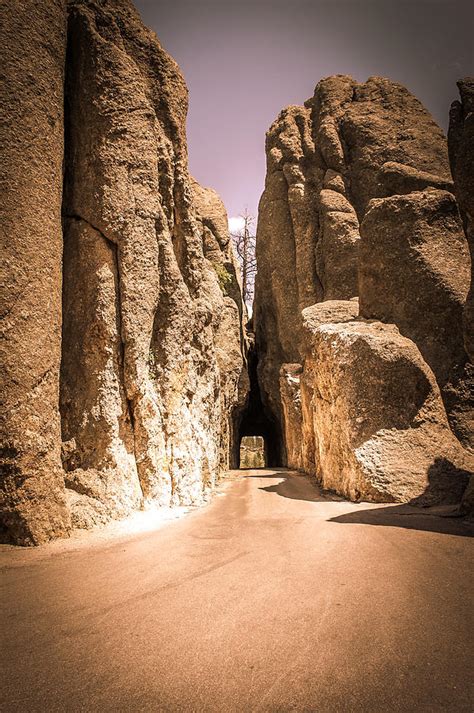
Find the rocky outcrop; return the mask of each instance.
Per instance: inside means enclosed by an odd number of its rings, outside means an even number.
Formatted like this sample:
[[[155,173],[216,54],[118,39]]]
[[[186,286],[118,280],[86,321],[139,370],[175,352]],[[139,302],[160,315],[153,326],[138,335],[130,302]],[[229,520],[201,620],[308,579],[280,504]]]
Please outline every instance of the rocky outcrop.
[[[425,190],[371,201],[361,227],[362,239],[360,249],[359,272],[360,316],[396,324],[403,335],[413,340],[432,369],[440,386],[451,424],[459,438],[467,445],[474,445],[474,416],[472,400],[469,395],[474,387],[474,380],[464,347],[462,317],[469,281],[469,255],[456,201],[452,193],[431,188]]]
[[[426,493],[436,500],[428,471],[440,485],[444,473],[455,500],[466,483],[464,460],[466,455],[448,427],[442,403],[448,411],[450,427],[466,446],[473,438],[472,413],[469,397],[472,380],[463,341],[462,316],[469,280],[469,258],[455,199],[445,137],[424,108],[403,86],[377,76],[360,85],[350,77],[338,76],[321,81],[305,107],[290,107],[282,112],[267,134],[267,179],[260,204],[257,237],[258,269],[255,314],[260,386],[264,405],[284,426],[288,464],[314,474],[327,487],[354,498],[406,499]],[[372,401],[374,424],[363,437],[358,430],[364,394]],[[390,377],[390,389],[400,390],[409,363],[411,385],[404,402],[394,393],[381,394],[381,381]],[[359,370],[359,347],[371,369]],[[420,383],[430,383],[423,400],[419,401]],[[420,468],[413,466],[410,476],[410,458],[419,459]],[[336,400],[343,411],[330,411]],[[304,253],[306,258],[297,264],[296,255]],[[365,320],[384,321],[376,326]],[[394,465],[400,450],[399,467]],[[293,196],[300,196],[299,208]],[[354,298],[360,295],[360,309]]]
[[[417,498],[424,504],[459,502],[466,485],[472,460],[453,435],[449,427],[439,389],[433,374],[413,342],[401,336],[395,325],[349,319],[354,303],[347,303],[346,317],[342,316],[344,303],[327,302],[310,309],[304,326],[308,331],[308,351],[301,380],[301,396],[305,423],[310,425],[314,454],[314,474],[323,487],[335,491],[353,500],[402,501]],[[337,306],[341,321],[334,309],[329,313],[332,305]],[[310,470],[306,459],[306,470]]]
[[[0,179],[2,194],[1,246],[2,254],[1,376],[2,416],[0,429],[1,447],[1,504],[3,537],[8,536],[19,544],[38,543],[67,533],[69,526],[60,456],[61,436],[58,404],[61,349],[61,277],[62,245],[61,212],[63,146],[63,91],[66,38],[66,9],[63,0],[40,3],[31,0],[7,2],[1,2],[2,78],[1,82],[2,120]]]
[[[431,366],[440,384],[444,386],[455,368],[465,360],[462,332],[462,313],[469,276],[469,257],[455,198],[451,193],[432,189],[421,192],[415,192],[372,201],[362,223],[359,278],[361,316],[397,324],[401,332],[417,344],[424,358]]]
[[[452,104],[450,115],[450,124],[448,137],[449,151],[456,195],[462,217],[471,255],[471,276],[470,289],[464,311],[464,335],[466,350],[469,355],[471,363],[474,363],[474,159],[474,78],[470,77],[458,82],[461,99]]]
[[[302,107],[289,107],[282,112],[267,134],[267,172],[265,189],[260,202],[257,235],[257,253],[258,267],[255,313],[257,347],[260,355],[260,377],[267,406],[280,420],[279,371],[282,363],[301,362],[302,332],[301,310],[321,300],[347,300],[359,294],[358,252],[361,243],[359,226],[371,200],[433,187],[452,191],[446,141],[441,131],[420,103],[401,85],[379,77],[370,78],[365,84],[358,84],[351,77],[339,76],[322,80],[317,86],[313,97]],[[461,276],[465,270],[464,252],[459,263]]]
[[[67,144],[64,210],[66,218],[65,263],[69,244],[79,229],[108,252],[115,279],[107,299],[111,326],[104,338],[98,325],[104,319],[97,290],[104,290],[104,280],[98,281],[94,299],[99,309],[86,310],[83,304],[73,325],[65,322],[62,414],[65,439],[75,444],[66,461],[67,485],[74,490],[73,510],[78,495],[97,498],[103,505],[105,497],[89,489],[90,468],[93,482],[106,483],[108,517],[118,512],[116,501],[118,496],[125,511],[136,507],[142,496],[145,506],[199,503],[213,485],[226,456],[221,452],[221,438],[229,446],[228,419],[237,400],[238,383],[243,364],[241,348],[241,299],[227,231],[225,210],[216,195],[197,186],[188,176],[185,131],[187,91],[177,65],[162,49],[153,34],[144,28],[130,3],[118,0],[105,7],[98,3],[79,0],[70,3],[67,95]],[[89,399],[83,404],[75,380],[78,348],[86,382],[92,380]],[[65,313],[73,314],[77,293],[72,280],[65,280]],[[98,353],[100,364],[91,363],[80,335],[86,329],[91,350]],[[104,440],[104,454],[94,446],[92,461],[87,458],[88,445]],[[86,282],[90,271],[87,265],[78,280]],[[103,388],[102,381],[110,380],[110,388]]]
[[[44,150],[43,173],[33,178],[48,186],[47,170],[57,179],[47,196],[39,193],[35,216],[52,215],[43,232],[31,226],[32,255],[25,256],[32,274],[46,246],[54,255],[55,283],[45,280],[32,298],[41,320],[42,336],[31,340],[30,349],[55,336],[55,349],[44,348],[56,361],[39,386],[51,379],[53,414],[45,408],[43,437],[50,439],[56,460],[49,477],[55,476],[65,524],[70,516],[73,527],[89,527],[126,514],[139,507],[202,503],[234,451],[233,412],[245,399],[242,299],[223,206],[214,192],[199,187],[188,175],[185,127],[188,93],[177,64],[162,49],[155,35],[144,27],[129,0],[69,0],[64,126],[62,120],[64,55],[66,48],[64,7],[57,39],[57,83],[41,101],[52,103],[44,120],[54,118],[57,136],[42,129],[51,142]],[[55,502],[55,489],[49,486],[36,500],[34,510],[44,518]],[[62,138],[65,129],[63,213],[64,253],[62,270],[60,221]],[[18,511],[18,489],[9,494],[11,510]],[[66,532],[66,524],[46,532],[43,539]],[[61,310],[62,314],[62,360],[59,380],[59,361]],[[63,473],[60,464],[59,411],[61,416]],[[29,533],[24,543],[39,542],[43,538]],[[7,521],[10,539],[20,540]],[[44,368],[35,353],[35,370]],[[63,278],[62,305],[60,297],[61,274]],[[25,207],[16,203],[17,214]],[[47,255],[46,266],[54,261]]]

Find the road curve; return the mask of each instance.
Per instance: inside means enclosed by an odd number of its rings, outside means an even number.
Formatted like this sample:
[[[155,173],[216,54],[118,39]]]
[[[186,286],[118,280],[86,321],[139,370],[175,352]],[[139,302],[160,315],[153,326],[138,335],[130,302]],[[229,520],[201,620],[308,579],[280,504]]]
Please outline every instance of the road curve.
[[[9,713],[19,711],[206,711],[425,712],[450,711],[460,713],[473,711],[472,590],[473,535],[459,519],[440,517],[407,507],[355,504],[325,497],[302,475],[282,470],[234,471],[220,487],[211,504],[157,530],[76,549],[4,550],[1,585],[3,633],[2,658],[3,710]]]

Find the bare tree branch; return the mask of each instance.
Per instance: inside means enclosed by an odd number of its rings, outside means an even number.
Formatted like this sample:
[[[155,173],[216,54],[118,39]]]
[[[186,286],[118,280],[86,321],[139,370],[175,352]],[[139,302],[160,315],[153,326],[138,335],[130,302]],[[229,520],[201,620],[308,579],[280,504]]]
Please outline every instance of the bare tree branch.
[[[250,305],[253,299],[255,278],[257,267],[255,251],[256,247],[256,239],[253,228],[256,219],[246,209],[240,216],[243,221],[243,226],[241,230],[231,235],[242,272],[243,294],[243,299],[246,304]]]

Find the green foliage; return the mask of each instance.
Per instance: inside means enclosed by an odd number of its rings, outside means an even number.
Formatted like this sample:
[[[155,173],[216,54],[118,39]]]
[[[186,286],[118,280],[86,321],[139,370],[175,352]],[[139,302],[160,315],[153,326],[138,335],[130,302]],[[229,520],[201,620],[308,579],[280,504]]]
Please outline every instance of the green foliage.
[[[218,281],[223,294],[227,294],[227,288],[231,285],[232,281],[232,276],[222,264],[213,262],[212,264],[218,278]]]

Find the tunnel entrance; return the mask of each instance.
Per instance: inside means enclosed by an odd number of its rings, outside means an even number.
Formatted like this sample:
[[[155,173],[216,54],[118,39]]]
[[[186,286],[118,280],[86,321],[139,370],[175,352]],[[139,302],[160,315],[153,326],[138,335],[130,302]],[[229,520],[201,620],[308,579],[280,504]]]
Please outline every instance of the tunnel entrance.
[[[264,468],[266,464],[265,459],[265,444],[264,439],[260,436],[243,436],[240,443],[240,468],[245,469]]]
[[[240,446],[245,437],[258,437],[262,438],[264,466],[277,467],[282,465],[282,445],[280,429],[277,421],[264,405],[262,399],[257,375],[258,357],[254,344],[249,349],[248,358],[248,368],[250,384],[250,389],[247,404],[240,416],[238,427],[237,451],[236,455],[237,467],[250,467],[241,464],[240,455]]]

